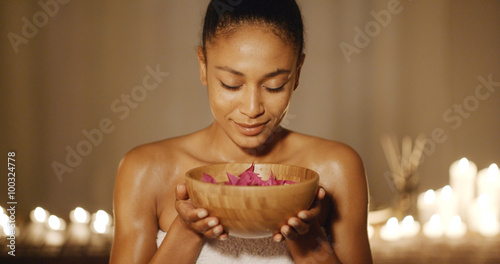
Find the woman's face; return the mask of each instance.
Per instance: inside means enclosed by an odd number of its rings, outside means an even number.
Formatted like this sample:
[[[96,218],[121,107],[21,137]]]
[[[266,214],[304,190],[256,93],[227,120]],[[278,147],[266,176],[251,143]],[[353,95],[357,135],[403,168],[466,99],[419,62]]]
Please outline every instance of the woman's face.
[[[303,59],[299,63],[296,49],[289,43],[284,41],[265,26],[251,25],[239,26],[229,37],[219,36],[206,47],[206,61],[203,57],[203,53],[200,48],[198,52],[200,63],[201,80],[208,90],[209,103],[216,122],[233,142],[243,148],[254,148],[264,144],[281,121],[287,112],[292,93],[298,85],[299,74]]]

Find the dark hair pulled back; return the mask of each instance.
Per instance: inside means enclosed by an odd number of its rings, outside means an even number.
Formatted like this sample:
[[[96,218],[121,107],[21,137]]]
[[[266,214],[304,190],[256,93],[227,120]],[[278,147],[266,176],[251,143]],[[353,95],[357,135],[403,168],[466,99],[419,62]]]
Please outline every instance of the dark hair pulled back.
[[[302,54],[304,45],[303,23],[300,10],[297,4],[294,0],[212,0],[208,6],[205,17],[204,22],[202,41],[202,47],[205,55],[207,44],[212,42],[218,35],[227,36],[238,26],[250,24],[257,24],[261,23],[270,26],[273,32],[283,40],[289,42],[297,49],[299,57]]]

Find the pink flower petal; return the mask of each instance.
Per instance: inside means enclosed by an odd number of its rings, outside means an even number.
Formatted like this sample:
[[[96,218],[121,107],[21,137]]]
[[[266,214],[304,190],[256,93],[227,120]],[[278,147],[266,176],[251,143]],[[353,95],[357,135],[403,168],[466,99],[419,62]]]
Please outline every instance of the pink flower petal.
[[[212,183],[216,183],[215,179],[211,176],[209,174],[203,173],[203,176],[202,181],[205,182]]]

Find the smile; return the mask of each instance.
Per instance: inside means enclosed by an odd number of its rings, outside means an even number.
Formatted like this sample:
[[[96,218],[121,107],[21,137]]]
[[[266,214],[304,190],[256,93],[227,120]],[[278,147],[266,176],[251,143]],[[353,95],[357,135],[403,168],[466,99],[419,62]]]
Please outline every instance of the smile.
[[[264,129],[267,122],[263,123],[252,124],[240,123],[234,122],[239,132],[247,136],[255,136],[261,133]]]

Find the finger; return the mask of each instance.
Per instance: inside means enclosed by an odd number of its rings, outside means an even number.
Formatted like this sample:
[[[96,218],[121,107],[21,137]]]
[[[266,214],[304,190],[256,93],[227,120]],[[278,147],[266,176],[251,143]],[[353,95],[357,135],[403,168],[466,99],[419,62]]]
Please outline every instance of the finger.
[[[289,240],[293,240],[297,238],[298,235],[296,231],[288,225],[283,225],[280,230],[280,231],[283,236],[284,237]]]
[[[298,234],[302,235],[307,233],[308,231],[309,233],[309,224],[302,221],[298,218],[296,217],[292,217],[287,221],[288,225],[292,227]]]
[[[297,214],[298,218],[306,223],[310,223],[316,219],[319,215],[321,210],[321,199],[323,199],[326,194],[323,188],[320,188],[318,191],[317,199],[316,199],[308,210],[303,210],[301,211]]]
[[[317,200],[321,200],[326,196],[326,192],[323,187],[319,187],[317,193],[317,197],[316,195]]]
[[[186,222],[195,222],[200,220],[208,216],[208,213],[206,209],[202,208],[196,208],[190,201],[186,200],[179,200],[175,202],[175,206],[176,210],[181,218]]]
[[[211,237],[217,232],[212,230],[212,231],[209,230],[213,229],[219,225],[219,220],[215,217],[207,217],[205,218],[191,223],[191,228],[192,228],[198,232],[203,234],[212,232],[213,234],[208,235]]]
[[[283,239],[284,238],[282,234],[280,233],[276,233],[274,234],[273,235],[273,240],[276,242],[281,242]]]
[[[185,184],[178,184],[176,188],[176,200],[185,200],[189,199],[189,198]]]
[[[204,232],[202,232],[203,235],[208,238],[216,238],[220,236],[227,238],[227,234],[224,236],[223,235],[224,230],[222,225],[216,225],[215,227],[211,228]]]

